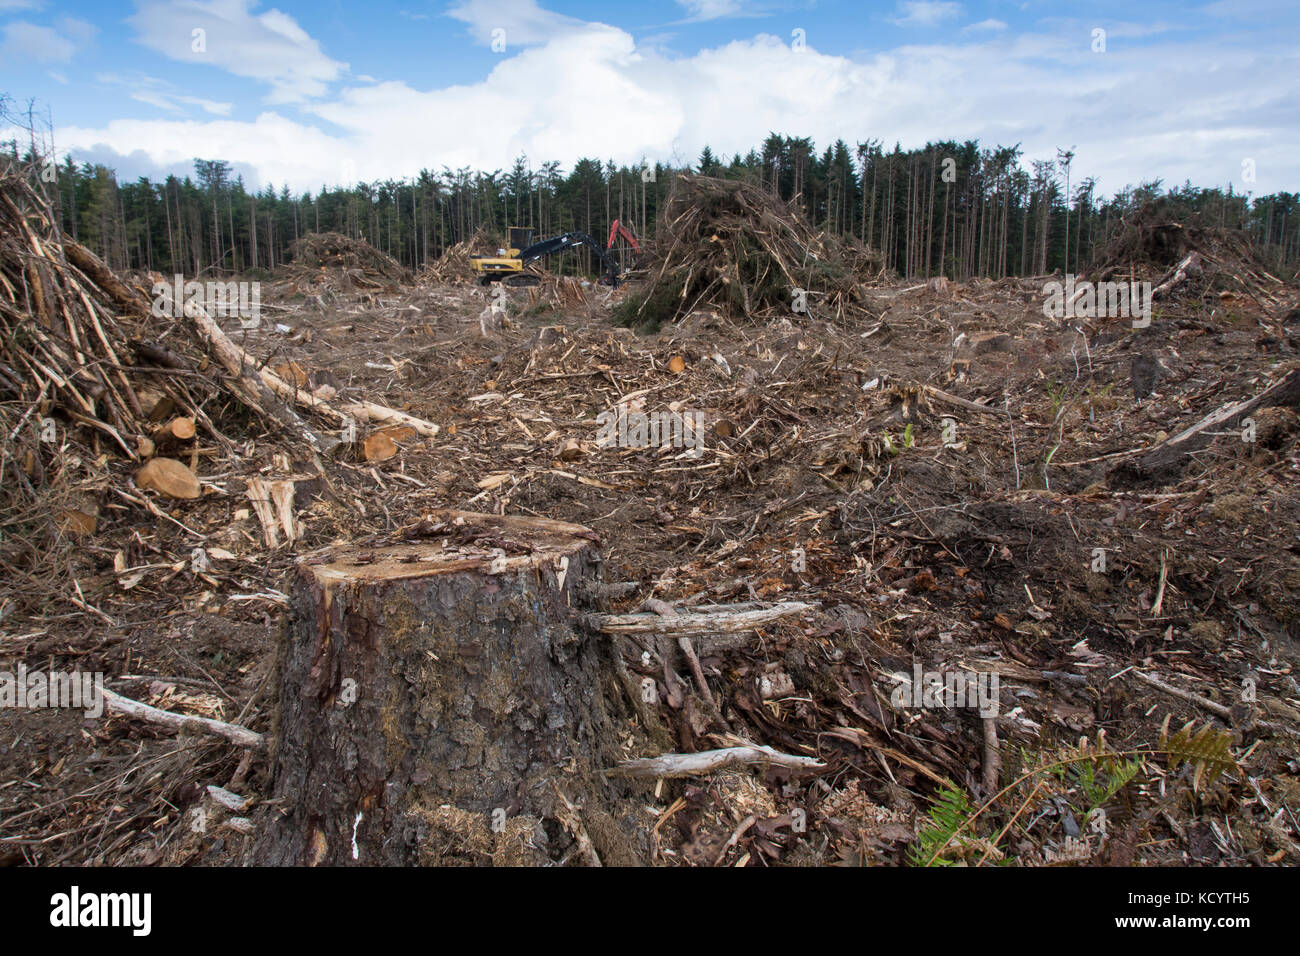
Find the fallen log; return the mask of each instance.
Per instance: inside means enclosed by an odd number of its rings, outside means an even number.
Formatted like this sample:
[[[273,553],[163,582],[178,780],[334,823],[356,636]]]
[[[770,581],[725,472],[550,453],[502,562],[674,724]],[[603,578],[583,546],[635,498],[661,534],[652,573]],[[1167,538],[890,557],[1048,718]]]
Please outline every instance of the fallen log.
[[[1123,461],[1114,471],[1133,473],[1140,477],[1150,477],[1167,471],[1178,464],[1187,455],[1209,444],[1218,431],[1236,429],[1249,414],[1259,408],[1281,406],[1300,409],[1300,369],[1293,369],[1281,379],[1252,399],[1223,406],[1177,434],[1153,446],[1132,461]]]
[[[196,301],[187,301],[184,305],[184,312],[193,322],[200,336],[208,343],[217,359],[232,377],[232,388],[245,403],[265,416],[281,424],[287,431],[300,437],[317,453],[328,451],[337,441],[328,444],[309,427],[288,404],[281,402],[274,391],[260,378],[253,373],[256,366],[251,357],[228,338],[218,325]]]
[[[295,404],[327,417],[340,427],[350,418],[411,426],[419,434],[432,438],[440,432],[437,425],[409,414],[364,400],[337,408],[310,392],[282,379],[268,368],[260,368],[252,356],[233,342],[197,302],[186,301],[183,308],[223,366],[242,386],[240,396],[252,406],[301,436],[318,452],[328,451],[338,444],[338,440],[325,441],[307,426],[291,407]]]
[[[1163,297],[1183,283],[1190,276],[1200,275],[1203,271],[1201,257],[1198,252],[1192,252],[1181,261],[1157,284],[1152,293],[1153,298]]]
[[[658,613],[598,614],[587,615],[586,621],[593,629],[606,634],[658,633],[676,636],[744,632],[811,609],[816,605],[797,602],[785,602],[769,608],[754,610],[733,610],[724,605],[717,610],[701,612],[680,612],[673,616],[664,616]]]

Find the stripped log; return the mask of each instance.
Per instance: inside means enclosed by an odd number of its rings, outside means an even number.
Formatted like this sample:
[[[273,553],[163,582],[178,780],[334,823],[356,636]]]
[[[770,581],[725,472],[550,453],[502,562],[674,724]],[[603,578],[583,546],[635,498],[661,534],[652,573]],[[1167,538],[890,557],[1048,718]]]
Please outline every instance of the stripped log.
[[[677,636],[743,632],[813,609],[815,605],[798,602],[785,602],[768,608],[753,610],[735,610],[723,605],[711,611],[681,612],[673,616],[663,616],[657,613],[601,614],[589,615],[586,620],[592,629],[607,634],[657,633]]]
[[[651,778],[668,778],[703,775],[730,768],[755,766],[773,766],[799,772],[820,772],[829,766],[817,759],[783,753],[763,745],[747,745],[693,753],[676,753],[624,761],[607,772],[612,775]]]

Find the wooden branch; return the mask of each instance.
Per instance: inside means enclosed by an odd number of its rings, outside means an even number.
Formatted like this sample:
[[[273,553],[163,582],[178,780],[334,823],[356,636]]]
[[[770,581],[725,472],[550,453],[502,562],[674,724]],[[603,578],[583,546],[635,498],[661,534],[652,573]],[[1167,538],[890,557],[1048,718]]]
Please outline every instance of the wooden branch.
[[[260,750],[266,748],[264,735],[238,725],[223,722],[208,718],[179,714],[161,709],[124,697],[103,687],[103,694],[107,710],[176,731],[195,730],[224,739],[238,746],[249,749]]]
[[[249,406],[304,439],[312,449],[319,453],[327,450],[325,443],[288,405],[282,403],[271,388],[254,374],[255,365],[251,357],[229,339],[216,323],[197,302],[190,301],[184,304],[184,312],[194,323],[201,337],[208,342],[218,360],[232,377],[235,393]]]
[[[1198,705],[1225,719],[1229,719],[1231,715],[1231,709],[1210,699],[1173,686],[1159,679],[1134,669],[1128,672],[1143,682],[1173,696]]]
[[[749,745],[687,754],[667,754],[656,757],[623,761],[607,773],[613,775],[648,778],[669,778],[708,774],[723,769],[752,766],[774,766],[801,772],[816,772],[826,769],[828,765],[815,759],[783,753],[766,746]]]
[[[398,425],[405,425],[414,429],[417,433],[426,437],[436,437],[440,430],[438,425],[397,410],[363,400],[342,407],[342,411],[356,418],[368,419],[372,421]]]
[[[122,312],[138,316],[146,315],[149,310],[148,302],[141,295],[121,281],[98,257],[76,241],[65,238],[63,244],[64,252],[68,261],[90,279],[92,283],[102,289]]]
[[[1187,256],[1158,283],[1152,293],[1152,298],[1162,297],[1182,283],[1191,275],[1199,275],[1202,271],[1201,258],[1199,253],[1193,252]]]
[[[1203,696],[1178,688],[1152,676],[1134,669],[1128,672],[1143,682],[1166,693],[1202,707],[1227,721],[1231,721],[1232,715],[1231,708]],[[1282,724],[1270,721],[1255,721],[1255,727],[1295,737],[1300,737],[1300,731]]]
[[[653,613],[613,614],[591,614],[585,620],[594,630],[609,634],[656,633],[678,636],[748,631],[798,613],[812,609],[815,605],[798,602],[785,602],[769,608],[757,610],[732,610],[723,605],[721,610],[710,612],[687,612],[668,617]]]
[[[425,437],[435,437],[439,432],[439,426],[431,422],[385,406],[361,399],[338,409],[312,393],[285,380],[268,368],[257,368],[258,364],[251,355],[231,340],[197,303],[185,302],[185,310],[195,322],[204,338],[211,343],[218,358],[232,375],[246,380],[251,379],[253,370],[257,369],[257,380],[272,395],[290,405],[296,404],[322,415],[341,425],[347,417],[409,426]],[[320,452],[320,439],[316,439],[313,445]],[[315,437],[308,429],[307,434]]]
[[[984,757],[982,767],[982,784],[986,795],[996,794],[1000,788],[1000,777],[1002,765],[996,718],[992,717],[982,717],[984,742]]]
[[[1172,464],[1187,454],[1208,444],[1217,430],[1238,428],[1240,421],[1257,408],[1283,405],[1293,408],[1300,408],[1300,369],[1293,370],[1252,399],[1222,407],[1181,432],[1153,446],[1134,463],[1138,473],[1146,474],[1158,471]]]
[[[969,410],[992,415],[998,417],[1005,417],[1006,413],[1002,410],[961,398],[929,385],[923,385],[924,390],[933,397],[945,403]]]
[[[603,865],[591,839],[582,821],[580,811],[556,783],[554,787],[561,804],[556,807],[556,815],[562,825],[573,837],[582,855],[589,866],[602,867]]]

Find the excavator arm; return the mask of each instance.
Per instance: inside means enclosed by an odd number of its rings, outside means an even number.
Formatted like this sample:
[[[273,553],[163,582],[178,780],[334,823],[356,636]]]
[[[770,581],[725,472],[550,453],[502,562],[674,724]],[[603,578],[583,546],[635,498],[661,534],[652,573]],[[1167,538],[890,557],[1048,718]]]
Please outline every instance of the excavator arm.
[[[608,250],[612,250],[616,239],[621,236],[628,242],[634,251],[639,255],[641,251],[639,244],[632,234],[626,227],[622,225],[621,221],[616,219],[612,223],[606,247]]]
[[[571,232],[533,244],[520,253],[521,263],[525,266],[541,258],[569,248],[584,245],[588,246],[594,251],[600,262],[602,271],[607,274],[612,282],[616,280],[617,270],[617,262],[609,250],[600,246],[596,240],[586,233],[578,232]]]
[[[577,246],[586,245],[593,249],[603,266],[607,266],[608,254],[590,235],[580,232],[571,232],[532,244],[520,252],[520,259],[523,265],[527,265],[546,256]]]

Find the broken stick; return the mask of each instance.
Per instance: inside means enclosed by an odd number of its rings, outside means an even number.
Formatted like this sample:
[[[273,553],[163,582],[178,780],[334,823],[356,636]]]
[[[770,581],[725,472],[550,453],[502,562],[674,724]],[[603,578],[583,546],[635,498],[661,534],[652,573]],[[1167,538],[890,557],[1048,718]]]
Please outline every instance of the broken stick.
[[[209,718],[179,714],[153,707],[103,688],[102,692],[107,710],[176,731],[195,730],[224,739],[238,746],[259,751],[265,747],[265,739],[263,735],[238,725],[226,723]]]
[[[612,614],[594,614],[586,616],[587,623],[596,630],[608,634],[660,633],[674,636],[746,631],[813,608],[815,605],[798,602],[784,602],[773,607],[757,610],[741,610],[723,609],[712,612],[682,612],[668,618],[655,613]]]
[[[762,745],[743,746],[693,753],[677,753],[624,761],[606,773],[613,775],[656,778],[668,778],[707,774],[724,769],[749,766],[775,766],[796,771],[819,772],[829,766],[817,759],[783,753]]]

